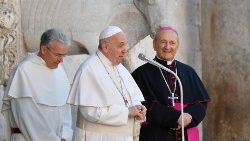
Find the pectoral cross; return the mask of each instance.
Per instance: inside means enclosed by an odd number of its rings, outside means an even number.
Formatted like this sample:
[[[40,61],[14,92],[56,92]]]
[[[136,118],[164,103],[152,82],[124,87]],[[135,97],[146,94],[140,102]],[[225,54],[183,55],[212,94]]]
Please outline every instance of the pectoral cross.
[[[174,100],[179,98],[177,97],[175,97],[173,92],[172,94],[171,92],[171,96],[170,96],[167,98],[172,100],[172,106],[175,106],[175,104]]]

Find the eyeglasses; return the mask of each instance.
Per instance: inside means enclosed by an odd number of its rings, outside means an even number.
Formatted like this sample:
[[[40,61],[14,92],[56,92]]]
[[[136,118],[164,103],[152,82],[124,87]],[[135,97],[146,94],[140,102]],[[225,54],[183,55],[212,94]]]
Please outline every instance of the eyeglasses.
[[[56,53],[51,50],[52,49],[48,47],[46,48],[50,51],[48,52],[52,52],[51,53],[54,58],[63,58],[68,54],[62,54]]]

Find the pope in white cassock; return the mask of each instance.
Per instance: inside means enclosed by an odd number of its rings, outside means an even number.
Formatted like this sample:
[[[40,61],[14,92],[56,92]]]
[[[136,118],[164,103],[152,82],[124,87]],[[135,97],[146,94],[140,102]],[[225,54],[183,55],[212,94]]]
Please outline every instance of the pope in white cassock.
[[[71,116],[71,108],[66,102],[70,88],[70,84],[65,72],[60,64],[62,61],[68,50],[68,40],[65,34],[57,29],[50,29],[42,34],[39,52],[30,54],[20,63],[15,71],[12,75],[6,90],[2,112],[7,115],[11,129],[11,137],[7,140],[16,141],[71,141],[72,139],[73,131],[71,127],[72,123]]]
[[[126,49],[127,41],[125,35],[121,29],[115,26],[109,26],[102,31],[99,37],[99,48],[97,52],[89,57],[79,68],[75,76],[68,101],[68,103],[79,106],[76,127],[73,140],[78,141],[132,141],[134,133],[135,123],[136,122],[145,120],[146,108],[141,103],[144,99],[140,90],[129,72],[121,63],[126,53]]]

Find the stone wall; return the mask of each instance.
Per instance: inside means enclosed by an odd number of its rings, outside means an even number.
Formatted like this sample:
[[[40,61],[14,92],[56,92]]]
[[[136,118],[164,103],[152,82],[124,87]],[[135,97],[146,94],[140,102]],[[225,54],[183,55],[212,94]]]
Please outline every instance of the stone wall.
[[[211,103],[209,104],[209,108],[204,125],[205,128],[204,133],[204,141],[246,141],[250,140],[250,116],[249,111],[250,94],[249,96],[250,88],[250,36],[250,0],[213,0],[207,1],[203,0],[201,5],[202,9],[202,32],[201,36],[202,40],[202,62],[203,66],[202,70],[203,74],[203,79],[205,82],[212,99]]]

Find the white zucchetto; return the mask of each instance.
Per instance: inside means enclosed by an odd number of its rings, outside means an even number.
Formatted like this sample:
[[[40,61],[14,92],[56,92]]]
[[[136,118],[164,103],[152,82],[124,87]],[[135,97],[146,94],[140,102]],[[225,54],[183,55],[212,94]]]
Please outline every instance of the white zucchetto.
[[[115,34],[120,33],[118,32],[123,32],[119,27],[115,26],[109,26],[107,27],[101,32],[99,36],[99,40],[102,39],[103,39],[113,36]]]

